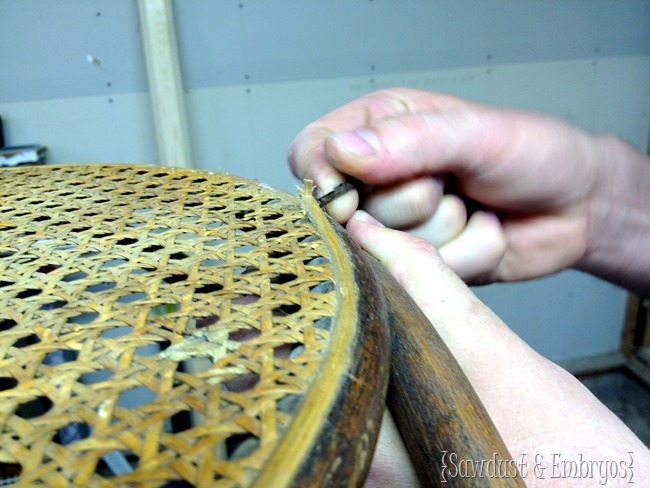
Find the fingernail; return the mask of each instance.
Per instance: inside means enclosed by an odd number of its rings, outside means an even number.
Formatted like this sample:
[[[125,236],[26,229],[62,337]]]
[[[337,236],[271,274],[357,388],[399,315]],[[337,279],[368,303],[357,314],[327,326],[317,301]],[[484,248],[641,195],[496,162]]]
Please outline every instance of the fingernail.
[[[377,154],[381,147],[380,142],[377,136],[374,132],[367,130],[360,130],[358,131],[342,132],[334,134],[329,137],[344,150],[352,154],[360,156],[367,156]]]
[[[362,210],[357,210],[354,214],[353,218],[359,221],[379,227],[385,227],[384,225],[369,214]]]

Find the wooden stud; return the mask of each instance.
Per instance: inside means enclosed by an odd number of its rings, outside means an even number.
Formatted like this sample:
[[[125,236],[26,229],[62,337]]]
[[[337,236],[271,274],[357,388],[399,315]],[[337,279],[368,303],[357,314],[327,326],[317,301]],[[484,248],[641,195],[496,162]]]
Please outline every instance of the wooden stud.
[[[162,165],[188,168],[192,167],[191,151],[188,133],[185,102],[179,63],[173,11],[171,0],[138,0],[142,36],[147,69],[155,129],[160,162]]]

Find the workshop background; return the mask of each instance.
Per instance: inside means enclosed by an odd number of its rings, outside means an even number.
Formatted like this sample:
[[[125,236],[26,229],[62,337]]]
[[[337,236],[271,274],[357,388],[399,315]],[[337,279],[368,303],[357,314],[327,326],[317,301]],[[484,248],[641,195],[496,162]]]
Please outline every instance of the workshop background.
[[[547,0],[538,2],[507,0],[426,1],[422,0],[254,0],[232,1],[193,0],[172,2],[193,167],[237,174],[294,192],[297,183],[286,165],[286,150],[294,135],[306,124],[342,104],[381,87],[403,86],[447,92],[479,101],[550,113],[588,130],[615,133],[646,152],[650,127],[650,0]],[[133,0],[0,0],[0,108],[7,144],[39,143],[48,147],[48,163],[104,162],[159,163],[137,1]],[[614,353],[618,348],[628,292],[580,272],[568,271],[551,277],[518,284],[498,284],[475,289],[477,294],[540,353],[559,363]]]

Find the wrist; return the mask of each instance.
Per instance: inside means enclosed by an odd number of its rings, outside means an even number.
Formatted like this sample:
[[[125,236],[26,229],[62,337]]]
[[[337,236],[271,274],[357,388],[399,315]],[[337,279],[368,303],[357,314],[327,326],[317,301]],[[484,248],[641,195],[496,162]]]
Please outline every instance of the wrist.
[[[627,143],[616,137],[608,135],[594,135],[594,142],[598,155],[597,176],[589,205],[585,253],[575,266],[577,268],[643,294],[650,294],[650,253],[646,252],[650,244],[650,159]]]

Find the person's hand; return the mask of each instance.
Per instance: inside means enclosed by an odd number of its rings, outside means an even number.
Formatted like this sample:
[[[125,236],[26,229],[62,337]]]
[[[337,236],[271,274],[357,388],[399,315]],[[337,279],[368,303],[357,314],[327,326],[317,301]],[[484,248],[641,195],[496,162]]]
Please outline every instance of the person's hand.
[[[360,211],[355,213],[346,226],[349,233],[362,247],[380,261],[405,289],[429,319],[459,364],[481,400],[503,439],[514,461],[523,467],[521,473],[527,486],[572,486],[625,485],[631,480],[640,486],[650,486],[650,451],[618,418],[601,403],[573,376],[538,354],[509,329],[445,264],[436,249],[423,240],[400,231],[384,228],[368,214]],[[415,475],[395,426],[386,418],[367,481],[366,487],[416,486]],[[553,463],[579,463],[583,460],[615,464],[616,472],[605,469],[572,477],[570,472],[553,471]],[[535,471],[536,464],[545,469]]]
[[[446,263],[464,279],[471,282],[506,281],[536,277],[575,265],[589,250],[590,215],[595,197],[606,178],[601,160],[603,137],[589,134],[552,117],[491,107],[436,93],[406,89],[390,89],[367,95],[328,114],[309,125],[296,137],[289,150],[289,162],[296,177],[313,179],[322,194],[328,192],[350,175],[372,186],[361,198],[356,190],[340,197],[328,206],[328,211],[344,224],[359,205],[385,225],[423,237],[438,248]]]

